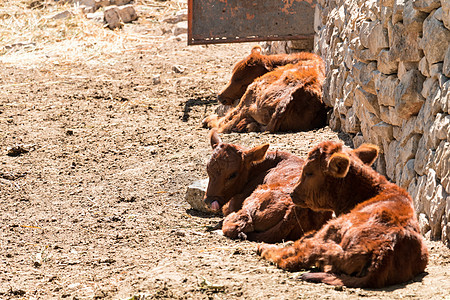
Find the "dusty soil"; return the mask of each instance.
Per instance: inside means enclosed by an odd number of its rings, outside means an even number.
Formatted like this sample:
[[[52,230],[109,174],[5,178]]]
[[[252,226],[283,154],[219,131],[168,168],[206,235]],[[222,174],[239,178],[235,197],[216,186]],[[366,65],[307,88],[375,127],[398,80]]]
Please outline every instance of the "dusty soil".
[[[164,7],[172,2],[146,2],[148,6],[137,6],[140,20],[127,26],[116,35],[146,34],[156,36],[150,40],[130,39],[126,48],[109,54],[83,59],[59,59],[62,53],[47,51],[45,47],[26,53],[31,60],[9,51],[0,58],[0,299],[62,299],[151,299],[162,298],[185,299],[354,299],[362,297],[369,299],[450,299],[450,251],[442,243],[428,241],[431,259],[426,273],[407,283],[379,290],[339,288],[299,281],[296,274],[283,271],[258,258],[255,251],[258,243],[231,240],[207,230],[220,221],[220,217],[207,215],[191,210],[184,198],[187,186],[195,180],[206,177],[205,165],[210,154],[207,131],[200,126],[200,121],[217,107],[216,94],[228,81],[233,63],[248,53],[254,44],[202,46],[186,46],[186,40],[174,38],[169,30],[175,25],[159,22],[155,12],[147,7],[159,7],[164,14],[174,13],[174,6]],[[270,142],[272,149],[284,149],[304,156],[310,147],[323,140],[344,138],[340,134],[326,128],[316,131],[291,134],[231,134],[222,136],[224,140],[250,146]],[[29,151],[18,156],[8,156],[8,147],[20,145]],[[181,66],[181,73],[174,72],[174,66]],[[159,73],[161,83],[153,79]]]

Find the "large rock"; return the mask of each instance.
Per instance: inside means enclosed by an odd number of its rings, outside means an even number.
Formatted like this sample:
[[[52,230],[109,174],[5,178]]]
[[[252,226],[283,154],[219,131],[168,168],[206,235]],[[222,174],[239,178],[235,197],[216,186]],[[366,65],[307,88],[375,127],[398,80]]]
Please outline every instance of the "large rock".
[[[362,62],[358,62],[353,66],[352,71],[352,76],[356,83],[360,85],[365,91],[370,93],[372,94],[376,94],[374,78],[374,73],[377,69],[377,65],[376,62],[372,62],[367,64]]]
[[[422,92],[421,90],[421,95],[426,99],[430,98],[430,96],[434,94],[439,87],[439,85],[438,80],[431,78],[433,77],[428,77],[423,83]]]
[[[352,133],[355,134],[361,131],[360,121],[354,111],[353,108],[350,108],[347,112],[346,118],[344,122],[343,123],[344,131],[348,133]]]
[[[389,33],[389,41],[391,57],[392,60],[400,61],[413,62],[419,62],[423,55],[422,54],[419,47],[419,33],[412,31],[408,31],[405,25],[401,22],[395,24],[388,27]]]
[[[429,202],[429,211],[428,213],[431,230],[431,238],[436,240],[441,238],[442,228],[442,220],[445,210],[447,194],[440,184],[434,188],[434,192],[432,197],[428,199],[428,192],[427,194],[426,201]]]
[[[388,23],[391,21],[392,17],[393,11],[392,7],[384,6],[383,5],[380,9],[380,21],[384,28],[386,28],[388,27]]]
[[[384,122],[380,122],[371,127],[373,128],[372,129],[376,135],[377,135],[382,139],[388,141],[392,140],[393,138],[393,126]]]
[[[399,185],[403,188],[407,189],[411,182],[415,177],[416,176],[416,172],[414,171],[414,167],[415,159],[411,159],[407,161],[403,168],[401,177],[399,181]]]
[[[416,1],[407,1],[404,8],[403,15],[403,23],[406,27],[408,31],[422,32],[423,24],[423,22],[428,15],[427,13],[414,9],[414,2],[418,2]]]
[[[355,99],[358,99],[359,103],[366,109],[370,112],[374,114],[378,117],[380,117],[380,108],[378,104],[377,96],[373,94],[367,92],[363,89],[359,87],[355,92]]]
[[[389,47],[388,32],[386,27],[385,29],[381,23],[376,23],[376,24],[373,28],[368,37],[368,47],[372,54],[376,56],[377,55],[378,55],[381,50]]]
[[[420,65],[416,62],[410,62],[400,61],[398,67],[398,73],[397,75],[400,80],[402,80],[403,76],[408,72],[415,69],[418,69],[418,65]]]
[[[362,46],[366,48],[369,48],[369,36],[371,33],[373,29],[377,24],[376,22],[364,21],[361,25],[359,29],[360,29],[360,41]]]
[[[401,126],[401,125],[404,120],[399,116],[397,111],[395,107],[389,106],[385,106],[381,105],[383,106],[379,106],[380,110],[380,119],[389,124],[396,126]]]
[[[441,6],[441,1],[439,0],[413,0],[415,1],[411,1],[414,9],[415,9],[422,12],[429,13],[435,9]]]
[[[425,174],[426,172],[426,166],[427,162],[431,156],[431,152],[433,151],[427,148],[426,147],[426,143],[425,138],[426,137],[422,136],[419,141],[417,151],[415,157],[415,161],[414,168],[417,174],[421,176]]]
[[[395,106],[395,89],[400,82],[398,78],[395,76],[391,75],[381,79],[378,83],[377,80],[375,83],[377,91],[378,101],[379,105],[394,106]]]
[[[417,70],[411,70],[404,75],[400,81],[399,85],[395,88],[395,107],[400,117],[407,119],[412,116],[417,114],[422,106],[425,100],[420,93],[421,92],[423,83],[425,79],[423,75]]]
[[[388,75],[397,73],[399,61],[397,58],[392,55],[391,51],[384,49],[380,51],[377,61],[377,66],[378,70],[384,74]]]
[[[406,0],[394,0],[393,7],[392,23],[394,24],[403,20],[403,12]]]
[[[425,188],[427,181],[427,175],[422,175],[424,176],[420,176],[417,180],[417,184],[411,190],[411,183],[409,188],[408,189],[410,192],[413,199],[414,205],[415,208],[417,213],[425,213],[424,202],[424,198]]]
[[[403,121],[401,127],[394,127],[399,130],[394,130],[393,133],[394,138],[400,142],[401,146],[404,146],[409,139],[414,135],[420,133],[421,132],[417,132],[416,129],[417,118],[418,117],[414,116],[407,120]]]
[[[430,130],[429,135],[434,137],[437,140],[446,140],[450,129],[450,115],[445,114],[441,113],[438,113],[435,119],[431,128],[431,132]]]
[[[426,59],[426,56],[424,56],[419,62],[419,67],[418,65],[419,70],[424,76],[429,77],[429,65]]]
[[[443,22],[445,27],[450,30],[450,1],[448,0],[443,0],[441,1],[442,7],[442,16]]]
[[[423,38],[421,39],[420,46],[423,50],[427,59],[427,60],[430,65],[435,63],[444,61],[445,56],[450,42],[450,31],[444,27],[443,23],[433,17],[433,14],[430,14],[425,20],[423,26]]]
[[[416,134],[411,137],[405,144],[400,147],[399,152],[399,156],[395,158],[398,161],[403,164],[404,164],[409,160],[414,158],[416,154],[418,147],[419,141],[421,137],[420,135]],[[400,143],[399,146],[401,145]]]
[[[450,47],[448,47],[444,58],[442,71],[443,73],[446,77],[450,77]],[[449,0],[448,2],[450,2]],[[450,16],[449,17],[450,19]]]
[[[400,144],[395,140],[392,140],[389,144],[387,149],[385,149],[386,169],[386,174],[391,180],[395,180],[395,167],[397,163],[397,159],[399,155],[400,150],[398,145]]]
[[[450,142],[442,140],[436,150],[435,155],[433,159],[433,164],[435,168],[437,176],[440,180],[442,185],[448,194],[450,194]]]

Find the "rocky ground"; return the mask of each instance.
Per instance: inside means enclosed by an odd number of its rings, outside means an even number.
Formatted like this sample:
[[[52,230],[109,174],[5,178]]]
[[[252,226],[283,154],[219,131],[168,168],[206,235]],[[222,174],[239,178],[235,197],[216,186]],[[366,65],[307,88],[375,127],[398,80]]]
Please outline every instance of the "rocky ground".
[[[185,34],[174,36],[177,23],[165,21],[187,7],[184,3],[172,1],[139,1],[134,4],[140,19],[113,32],[101,25],[78,16],[55,21],[45,21],[44,16],[62,8],[53,5],[27,10],[39,26],[61,34],[59,41],[53,35],[17,45],[27,33],[16,31],[14,38],[0,40],[0,247],[0,299],[101,299],[294,299],[382,299],[442,299],[450,297],[450,250],[438,242],[428,241],[430,260],[427,272],[407,283],[378,290],[339,288],[299,281],[296,273],[285,272],[259,259],[255,251],[257,243],[230,240],[207,229],[219,222],[221,218],[196,212],[184,200],[187,186],[195,180],[207,177],[205,166],[211,151],[207,138],[208,131],[200,126],[200,121],[217,107],[216,95],[229,79],[232,65],[249,52],[253,44],[187,46]],[[272,149],[284,149],[305,157],[309,148],[323,140],[345,138],[338,133],[326,128],[316,131],[291,134],[227,134],[223,140],[249,146],[270,142]],[[0,11],[0,19],[9,31],[21,16]]]

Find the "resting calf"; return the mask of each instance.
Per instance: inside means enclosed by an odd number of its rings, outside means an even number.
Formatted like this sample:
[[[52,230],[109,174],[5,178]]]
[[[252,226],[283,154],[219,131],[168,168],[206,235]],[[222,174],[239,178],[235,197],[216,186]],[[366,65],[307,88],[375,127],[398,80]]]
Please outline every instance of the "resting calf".
[[[236,64],[233,69],[233,73],[230,81],[224,89],[218,96],[219,102],[226,105],[232,105],[234,102],[242,97],[250,84],[257,78],[282,66],[289,64],[294,64],[303,61],[317,61],[323,69],[322,73],[324,73],[324,66],[321,58],[317,55],[312,53],[304,52],[289,54],[262,55],[260,46],[256,46],[252,48],[250,55]]]
[[[232,238],[238,238],[269,242],[277,242],[285,240],[294,240],[299,238],[309,231],[319,229],[331,216],[332,212],[315,212],[309,209],[297,207],[293,204],[290,194],[301,173],[304,161],[296,156],[286,152],[278,151],[268,151],[268,144],[249,149],[235,145],[223,143],[216,131],[211,131],[210,140],[213,150],[212,156],[207,166],[209,181],[205,199],[206,204],[216,211],[222,210],[225,216],[222,229],[225,236]]]
[[[338,217],[330,221],[321,229],[314,234],[303,238],[288,247],[279,247],[263,244],[258,247],[258,254],[282,268],[293,271],[317,266],[323,272],[303,274],[302,278],[309,281],[353,287],[372,287],[377,288],[407,281],[425,270],[428,259],[428,252],[419,231],[412,200],[405,190],[392,183],[365,164],[359,158],[369,161],[371,156],[375,160],[379,149],[371,145],[364,145],[355,150],[344,149],[341,144],[333,142],[324,142],[310,152],[304,167],[299,181],[292,194],[292,198],[295,204],[301,207],[308,207],[318,211],[334,211]]]
[[[322,85],[324,78],[322,61],[310,61],[306,60],[293,64],[289,64],[278,68],[258,78],[247,88],[238,105],[227,112],[225,116],[220,118],[213,114],[203,120],[203,126],[211,128],[216,128],[218,132],[238,132],[267,131],[271,132],[304,131],[325,126],[327,118],[327,108],[322,100]]]

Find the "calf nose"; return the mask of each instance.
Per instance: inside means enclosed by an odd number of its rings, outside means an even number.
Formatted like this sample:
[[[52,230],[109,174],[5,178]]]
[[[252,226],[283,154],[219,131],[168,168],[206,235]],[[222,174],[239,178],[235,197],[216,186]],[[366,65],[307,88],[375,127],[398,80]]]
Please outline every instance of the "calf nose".
[[[295,205],[303,207],[305,206],[305,203],[300,196],[299,198],[298,196],[295,192],[295,189],[294,191],[290,193],[290,196],[292,200]]]
[[[211,196],[207,196],[204,200],[205,204],[212,210],[215,212],[219,211],[220,210],[220,206],[219,197]]]

